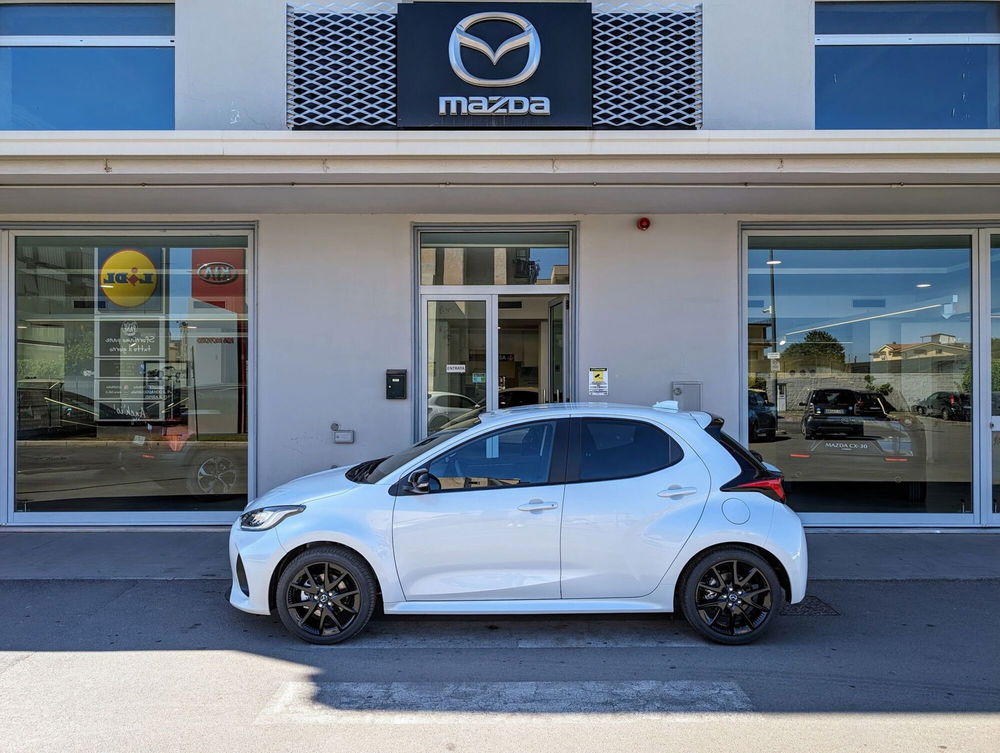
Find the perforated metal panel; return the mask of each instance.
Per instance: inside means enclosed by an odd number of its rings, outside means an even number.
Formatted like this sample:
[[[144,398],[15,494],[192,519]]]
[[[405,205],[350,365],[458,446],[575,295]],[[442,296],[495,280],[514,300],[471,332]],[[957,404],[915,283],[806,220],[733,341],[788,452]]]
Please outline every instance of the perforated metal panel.
[[[395,2],[320,5],[308,4],[287,7],[287,125],[293,128],[367,128],[396,127],[395,87],[396,83],[396,29]]]
[[[625,3],[595,3],[593,23],[593,104],[594,126],[608,128],[699,128],[702,123],[702,17],[701,6]]]
[[[324,5],[309,3],[287,6],[287,123],[290,128],[391,128],[396,126],[396,4],[392,2],[340,2]],[[700,128],[702,120],[702,6],[654,3],[604,2],[593,5],[593,125],[598,128]]]

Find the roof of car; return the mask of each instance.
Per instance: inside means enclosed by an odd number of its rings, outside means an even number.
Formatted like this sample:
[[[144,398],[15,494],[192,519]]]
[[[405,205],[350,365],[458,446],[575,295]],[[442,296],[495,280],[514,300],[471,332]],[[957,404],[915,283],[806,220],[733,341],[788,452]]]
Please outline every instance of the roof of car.
[[[482,413],[479,418],[483,421],[499,420],[509,417],[527,417],[531,415],[558,415],[586,413],[592,415],[640,416],[662,420],[694,421],[704,427],[712,420],[713,416],[704,412],[683,412],[632,404],[595,402],[569,402],[567,403],[541,404],[521,406]]]

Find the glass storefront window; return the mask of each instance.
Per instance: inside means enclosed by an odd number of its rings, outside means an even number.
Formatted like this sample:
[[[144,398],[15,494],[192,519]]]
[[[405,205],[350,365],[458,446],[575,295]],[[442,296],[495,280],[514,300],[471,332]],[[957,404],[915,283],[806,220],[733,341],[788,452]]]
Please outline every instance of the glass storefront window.
[[[247,238],[243,236],[21,236],[15,242],[16,396],[15,510],[21,512],[241,510],[247,500]]]
[[[752,236],[748,245],[748,432],[753,449],[785,472],[790,505],[799,512],[906,513],[967,513],[972,511],[972,412],[971,237],[967,235]]]
[[[447,231],[443,232],[424,232],[420,234],[420,285],[566,285],[570,284],[569,255],[569,233],[564,231],[537,231],[482,232]]]
[[[1000,416],[1000,235],[992,235],[990,256],[991,272],[991,298],[992,302],[991,319],[991,368],[990,372],[991,408],[991,416]],[[992,459],[992,509],[994,514],[1000,514],[1000,433],[991,431]]]

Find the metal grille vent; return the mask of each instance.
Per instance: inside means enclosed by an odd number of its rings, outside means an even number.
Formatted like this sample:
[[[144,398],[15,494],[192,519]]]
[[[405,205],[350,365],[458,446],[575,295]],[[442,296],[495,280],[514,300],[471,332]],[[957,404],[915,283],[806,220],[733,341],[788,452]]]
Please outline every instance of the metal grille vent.
[[[595,3],[593,21],[593,123],[596,128],[700,128],[702,123],[702,6],[622,3]]]
[[[287,125],[291,128],[373,128],[396,127],[396,29],[395,2],[287,6]]]

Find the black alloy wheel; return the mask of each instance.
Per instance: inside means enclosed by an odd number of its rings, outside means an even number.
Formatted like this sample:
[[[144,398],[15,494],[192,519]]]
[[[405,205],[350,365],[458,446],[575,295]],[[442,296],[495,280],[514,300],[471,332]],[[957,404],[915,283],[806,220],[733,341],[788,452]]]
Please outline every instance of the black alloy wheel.
[[[952,414],[948,408],[943,408],[941,413],[941,417],[944,421],[948,421],[952,419]]]
[[[750,549],[733,548],[711,552],[688,567],[681,584],[681,605],[684,616],[695,631],[712,641],[732,645],[748,643],[758,638],[770,625],[776,617],[785,597],[776,573],[767,561]]]
[[[330,545],[311,548],[291,560],[283,570],[276,586],[275,600],[281,621],[288,631],[300,639],[317,644],[334,644],[348,639],[363,629],[373,613],[376,593],[375,579],[368,564],[357,554],[344,548]]]

